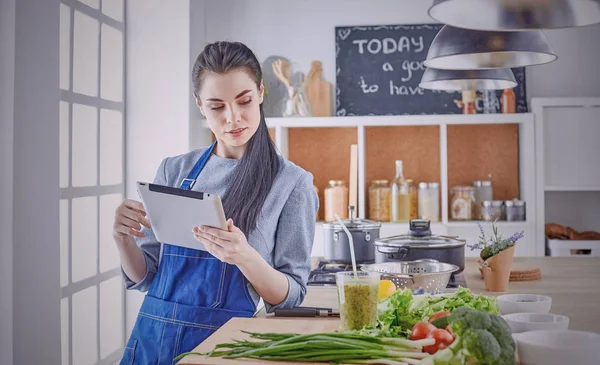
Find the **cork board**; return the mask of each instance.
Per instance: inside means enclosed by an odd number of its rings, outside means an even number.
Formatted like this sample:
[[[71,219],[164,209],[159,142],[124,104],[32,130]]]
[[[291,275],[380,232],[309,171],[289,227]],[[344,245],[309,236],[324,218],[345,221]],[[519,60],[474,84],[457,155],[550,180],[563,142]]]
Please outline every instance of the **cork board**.
[[[518,124],[503,124],[501,125],[451,125],[447,126],[448,148],[448,185],[449,189],[457,185],[471,185],[474,180],[491,180],[493,184],[493,200],[508,200],[519,197],[519,128]],[[451,195],[449,190],[449,200],[451,200]]]
[[[404,177],[412,180],[417,184],[421,182],[440,182],[440,155],[439,126],[404,126],[400,127],[366,127],[366,189],[365,194],[367,207],[369,207],[368,188],[373,180],[386,179],[391,182],[395,175],[395,160],[403,160]]]
[[[314,184],[318,187],[320,204],[318,215],[320,221],[324,216],[324,190],[329,180],[344,180],[347,186],[349,182],[350,166],[350,146],[357,143],[357,128],[289,128],[288,133],[288,159],[313,174]]]

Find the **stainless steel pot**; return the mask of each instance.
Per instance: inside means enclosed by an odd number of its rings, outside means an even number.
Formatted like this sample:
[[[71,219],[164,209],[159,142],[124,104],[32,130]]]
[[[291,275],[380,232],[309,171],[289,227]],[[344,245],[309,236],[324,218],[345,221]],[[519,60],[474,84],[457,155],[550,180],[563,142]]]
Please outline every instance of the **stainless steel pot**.
[[[369,263],[374,262],[375,251],[373,243],[380,235],[380,223],[373,221],[354,218],[354,206],[349,206],[349,219],[343,220],[344,224],[350,233],[354,244],[355,258],[357,263]],[[351,257],[349,241],[346,233],[340,224],[336,221],[324,223],[324,234],[325,260],[336,263],[351,263]]]
[[[399,261],[413,261],[427,259],[431,259],[458,266],[459,270],[454,273],[457,274],[464,270],[464,248],[466,241],[456,237],[432,235],[429,220],[414,219],[409,222],[409,232],[408,234],[382,238],[375,240],[374,244],[376,248],[375,257],[375,263],[381,263]]]

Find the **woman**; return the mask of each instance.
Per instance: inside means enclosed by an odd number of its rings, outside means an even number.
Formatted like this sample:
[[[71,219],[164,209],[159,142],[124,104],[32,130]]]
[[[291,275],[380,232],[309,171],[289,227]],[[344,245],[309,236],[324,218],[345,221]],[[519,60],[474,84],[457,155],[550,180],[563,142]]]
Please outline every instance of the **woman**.
[[[232,317],[252,317],[261,296],[269,313],[276,308],[297,306],[302,302],[306,289],[318,202],[311,174],[278,155],[270,138],[262,109],[264,89],[260,64],[252,51],[242,44],[234,42],[219,42],[206,46],[195,62],[192,75],[196,103],[217,139],[210,147],[163,159],[153,183],[206,192],[222,196],[228,231],[205,227],[196,227],[189,233],[205,245],[207,251],[194,250],[157,242],[140,202],[127,200],[117,207],[113,235],[120,253],[123,274],[127,289],[148,290],[120,364],[171,364],[177,355],[191,350]]]

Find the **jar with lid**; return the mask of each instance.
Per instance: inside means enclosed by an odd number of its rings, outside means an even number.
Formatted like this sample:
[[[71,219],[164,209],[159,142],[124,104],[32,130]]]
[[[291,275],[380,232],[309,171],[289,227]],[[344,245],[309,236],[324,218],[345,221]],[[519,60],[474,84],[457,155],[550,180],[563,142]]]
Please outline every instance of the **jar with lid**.
[[[456,186],[451,189],[452,196],[451,205],[451,220],[472,220],[472,207],[474,203],[474,188],[470,186]]]
[[[525,206],[525,202],[517,199],[509,200],[505,201],[505,212],[507,221],[525,221],[526,219]]]
[[[483,201],[493,201],[493,185],[491,181],[473,181],[472,185],[474,189],[474,200],[475,204],[473,204],[473,219],[484,219],[483,216],[486,212],[482,212],[481,205]]]
[[[385,222],[390,221],[391,190],[388,180],[373,180],[371,185],[369,188],[369,219],[374,221]]]
[[[347,219],[348,200],[349,198],[348,189],[343,180],[330,180],[328,186],[324,189],[325,211],[325,221],[332,221],[336,220],[335,213],[342,219]]]
[[[426,219],[432,222],[438,222],[440,218],[439,217],[439,183],[433,182],[422,182],[419,184],[418,197],[418,218],[422,219]]]
[[[480,203],[479,204],[482,215],[482,219],[486,221],[505,220],[504,213],[504,201],[489,201],[487,200]]]

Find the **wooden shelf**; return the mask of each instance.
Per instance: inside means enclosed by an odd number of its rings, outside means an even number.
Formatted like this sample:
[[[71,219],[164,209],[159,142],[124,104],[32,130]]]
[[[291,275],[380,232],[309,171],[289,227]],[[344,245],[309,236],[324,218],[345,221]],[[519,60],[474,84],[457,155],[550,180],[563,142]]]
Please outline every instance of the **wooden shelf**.
[[[551,192],[600,192],[600,186],[546,186],[544,191]]]

